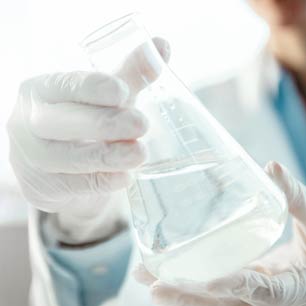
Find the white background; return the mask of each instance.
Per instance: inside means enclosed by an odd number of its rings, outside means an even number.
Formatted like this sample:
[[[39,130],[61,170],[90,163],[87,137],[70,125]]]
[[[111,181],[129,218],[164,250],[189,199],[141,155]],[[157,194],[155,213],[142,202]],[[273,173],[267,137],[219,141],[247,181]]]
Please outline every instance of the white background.
[[[171,44],[172,50],[172,56],[170,64],[174,71],[190,86],[211,82],[233,75],[241,67],[247,64],[258,52],[265,42],[268,32],[263,22],[256,17],[243,0],[192,0],[184,1],[156,0],[152,1],[144,0],[88,0],[84,1],[70,0],[0,0],[0,76],[0,184],[2,190],[9,186],[14,186],[15,181],[8,163],[8,142],[6,138],[5,125],[16,99],[19,84],[23,79],[46,72],[84,69],[88,67],[87,60],[78,46],[78,42],[87,34],[96,28],[113,19],[134,11],[142,12],[147,28],[152,35],[157,35],[167,38]],[[2,215],[0,204],[0,221]]]

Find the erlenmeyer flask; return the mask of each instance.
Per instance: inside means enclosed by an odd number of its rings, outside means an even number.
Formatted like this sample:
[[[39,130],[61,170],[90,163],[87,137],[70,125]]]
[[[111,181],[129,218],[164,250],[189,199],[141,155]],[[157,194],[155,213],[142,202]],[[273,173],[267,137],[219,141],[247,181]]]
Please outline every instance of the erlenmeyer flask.
[[[146,268],[153,274],[163,280],[172,283],[183,281],[207,281],[238,270],[267,251],[280,236],[283,230],[287,215],[284,195],[270,180],[263,171],[232,138],[227,132],[173,73],[161,57],[147,32],[139,21],[139,15],[132,14],[121,18],[99,29],[85,38],[82,44],[86,51],[94,68],[100,71],[115,74],[126,81],[131,89],[130,102],[145,113],[149,120],[150,126],[149,132],[142,139],[148,151],[148,158],[144,165],[135,171],[135,182],[128,192],[130,201],[134,227],[137,233],[138,242]]]

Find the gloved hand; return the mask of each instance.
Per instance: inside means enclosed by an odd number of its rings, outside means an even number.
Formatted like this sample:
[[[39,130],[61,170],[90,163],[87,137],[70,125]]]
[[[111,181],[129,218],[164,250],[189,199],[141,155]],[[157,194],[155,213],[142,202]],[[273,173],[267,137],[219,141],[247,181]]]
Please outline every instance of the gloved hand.
[[[119,205],[125,200],[125,193],[121,191],[128,186],[130,179],[127,171],[140,165],[145,160],[145,150],[137,139],[145,133],[148,127],[144,115],[131,106],[131,98],[146,85],[132,78],[135,61],[144,66],[143,70],[148,74],[147,80],[153,81],[157,76],[156,67],[152,67],[150,60],[143,55],[141,48],[137,48],[129,57],[115,76],[94,72],[74,72],[40,76],[24,82],[21,86],[18,100],[8,124],[8,132],[10,140],[10,160],[18,180],[26,199],[38,209],[56,214],[56,221],[66,243],[81,243],[103,238],[112,232],[119,217]],[[163,40],[157,37],[153,42],[165,60],[169,59],[169,45]]]
[[[270,162],[266,167],[266,171],[274,181],[285,193],[289,207],[289,210],[294,219],[294,239],[289,243],[281,246],[260,260],[254,263],[250,266],[232,275],[207,283],[203,283],[184,285],[177,287],[168,285],[156,279],[141,265],[135,272],[135,276],[138,281],[150,286],[154,302],[158,305],[177,306],[202,306],[206,305],[229,306],[241,306],[245,305],[260,306],[302,306],[306,305],[306,188],[299,182],[291,176],[285,168],[274,162]]]

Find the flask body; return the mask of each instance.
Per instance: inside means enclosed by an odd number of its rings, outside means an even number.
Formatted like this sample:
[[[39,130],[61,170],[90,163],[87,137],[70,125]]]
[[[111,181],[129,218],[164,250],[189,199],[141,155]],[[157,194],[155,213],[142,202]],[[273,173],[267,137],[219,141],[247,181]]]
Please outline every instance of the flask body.
[[[134,106],[143,112],[149,120],[149,131],[142,139],[148,153],[147,161],[133,173],[135,181],[128,191],[134,227],[145,266],[155,276],[170,283],[176,283],[184,281],[208,281],[236,271],[266,252],[280,236],[284,228],[287,216],[287,210],[284,196],[263,171],[205,108],[177,77],[163,61],[143,26],[132,16],[127,16],[100,29],[85,39],[85,47],[95,70],[114,74],[124,80],[130,86],[130,107]]]

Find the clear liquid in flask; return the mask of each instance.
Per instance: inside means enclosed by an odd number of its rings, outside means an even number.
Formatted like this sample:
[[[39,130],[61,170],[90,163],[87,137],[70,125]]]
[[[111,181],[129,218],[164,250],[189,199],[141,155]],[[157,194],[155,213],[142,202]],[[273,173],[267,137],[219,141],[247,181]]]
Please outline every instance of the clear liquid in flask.
[[[181,160],[169,161],[148,167],[139,174],[130,194],[134,222],[144,263],[147,269],[155,276],[170,283],[175,283],[184,281],[208,281],[236,271],[260,256],[278,239],[283,230],[286,218],[286,214],[279,200],[254,175],[240,158],[228,160],[212,158],[213,154],[205,152],[192,160]]]

